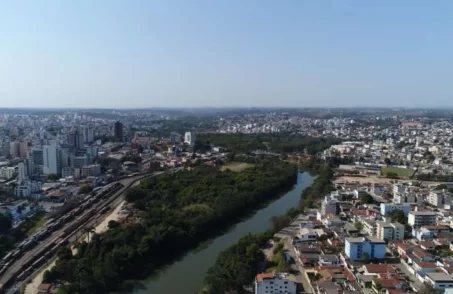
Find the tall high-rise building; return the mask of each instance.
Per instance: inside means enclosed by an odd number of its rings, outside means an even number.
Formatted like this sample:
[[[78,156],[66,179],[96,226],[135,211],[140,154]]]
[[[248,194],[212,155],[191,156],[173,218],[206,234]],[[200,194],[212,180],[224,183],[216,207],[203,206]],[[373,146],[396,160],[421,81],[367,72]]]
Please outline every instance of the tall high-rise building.
[[[18,165],[18,180],[21,182],[25,180],[26,179],[28,175],[28,171],[26,166],[24,162],[20,162]]]
[[[196,136],[195,134],[190,132],[187,132],[185,133],[184,142],[192,146],[193,145],[194,145],[196,140]]]
[[[43,149],[43,160],[44,162],[43,173],[47,175],[51,174],[55,174],[59,175],[61,172],[61,153],[59,147],[58,147],[54,145],[46,145]]]
[[[22,158],[26,158],[28,154],[28,146],[27,142],[19,142],[19,156]]]
[[[83,139],[84,143],[92,143],[94,140],[94,129],[92,127],[88,126],[83,128]]]
[[[67,137],[68,144],[71,148],[76,149],[82,149],[84,144],[84,137],[83,133],[79,132],[80,131],[76,129],[68,134]]]
[[[34,165],[39,166],[45,165],[44,164],[43,153],[43,149],[33,148],[30,153],[30,157],[34,159],[33,160]]]
[[[16,141],[10,143],[10,154],[12,158],[16,158],[20,156],[19,141],[16,140]]]
[[[181,135],[177,133],[173,132],[171,132],[170,135],[170,142],[173,144],[182,142],[181,141]]]
[[[88,159],[86,155],[82,155],[80,156],[75,156],[71,157],[71,167],[76,168],[80,168],[88,164]]]
[[[114,136],[117,140],[122,141],[123,141],[123,124],[121,122],[117,121],[114,125]]]

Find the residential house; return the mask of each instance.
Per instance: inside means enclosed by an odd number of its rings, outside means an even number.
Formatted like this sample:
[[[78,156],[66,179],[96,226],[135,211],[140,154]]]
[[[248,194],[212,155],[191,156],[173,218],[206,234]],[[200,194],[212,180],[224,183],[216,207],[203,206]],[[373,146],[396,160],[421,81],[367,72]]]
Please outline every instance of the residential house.
[[[313,229],[303,228],[304,229],[300,229],[300,233],[299,234],[300,238],[299,238],[301,242],[308,241],[316,241],[318,235],[316,233]]]
[[[427,273],[425,279],[426,282],[431,285],[435,289],[442,289],[453,288],[453,278],[450,276],[444,273],[436,273],[432,272],[434,273]]]
[[[340,260],[338,256],[333,254],[323,254],[319,256],[319,264],[322,265],[340,265]]]

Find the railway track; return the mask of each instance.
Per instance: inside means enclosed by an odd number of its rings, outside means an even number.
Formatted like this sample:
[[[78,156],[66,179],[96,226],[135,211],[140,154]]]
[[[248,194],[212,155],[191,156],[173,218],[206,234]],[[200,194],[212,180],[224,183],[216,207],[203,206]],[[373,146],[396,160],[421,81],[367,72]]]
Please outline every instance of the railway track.
[[[72,220],[61,228],[51,232],[49,236],[35,245],[35,247],[24,252],[22,256],[13,261],[0,271],[0,293],[6,293],[10,294],[15,293],[20,289],[20,284],[24,281],[45,263],[53,258],[59,248],[77,240],[77,234],[88,224],[92,224],[101,218],[109,210],[120,203],[119,197],[137,181],[149,175],[148,173],[127,178],[107,186],[111,186],[107,190],[99,193],[106,193],[98,197],[99,194],[93,195],[93,199],[98,198],[84,207],[85,210],[81,211],[81,215]],[[103,199],[102,203],[97,204],[91,208],[88,207],[101,199]]]

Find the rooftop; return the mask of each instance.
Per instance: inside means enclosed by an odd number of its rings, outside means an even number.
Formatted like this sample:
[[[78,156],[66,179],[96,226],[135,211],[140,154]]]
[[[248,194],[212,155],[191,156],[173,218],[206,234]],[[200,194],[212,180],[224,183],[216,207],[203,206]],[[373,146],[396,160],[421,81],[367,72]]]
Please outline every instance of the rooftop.
[[[436,212],[422,211],[411,211],[408,213],[416,216],[434,216],[438,214]]]
[[[345,242],[346,241],[350,243],[360,243],[368,241],[372,243],[376,243],[385,244],[385,241],[377,238],[369,237],[348,237],[350,238],[345,238]]]
[[[453,277],[450,276],[444,273],[427,273],[426,275],[432,280],[436,282],[444,281],[449,282],[453,282]]]

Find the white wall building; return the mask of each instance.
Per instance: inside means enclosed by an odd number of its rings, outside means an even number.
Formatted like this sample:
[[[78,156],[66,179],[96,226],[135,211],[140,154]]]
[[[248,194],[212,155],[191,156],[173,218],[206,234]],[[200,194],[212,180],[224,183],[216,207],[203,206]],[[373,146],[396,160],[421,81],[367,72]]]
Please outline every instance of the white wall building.
[[[192,146],[193,145],[195,144],[196,139],[196,135],[194,133],[190,132],[186,132],[184,138],[184,143],[186,143]]]
[[[37,193],[41,191],[42,184],[41,182],[31,181],[25,181],[20,185],[15,188],[14,192],[17,197],[29,197],[33,194]]]
[[[285,274],[263,273],[256,276],[255,287],[255,294],[296,294],[296,283],[287,279]]]
[[[14,167],[4,167],[0,169],[0,178],[2,178],[8,180],[12,179],[14,176],[15,171]]]
[[[28,174],[28,171],[26,166],[24,162],[20,162],[18,165],[18,177],[19,181],[23,181],[27,178]]]
[[[55,145],[47,145],[43,147],[43,158],[44,164],[43,171],[45,175],[54,174],[59,175],[61,172],[61,156],[60,149]]]
[[[411,211],[408,215],[408,224],[415,228],[422,227],[420,226],[434,225],[437,223],[436,220],[436,216],[437,216],[436,212],[416,211]]]

